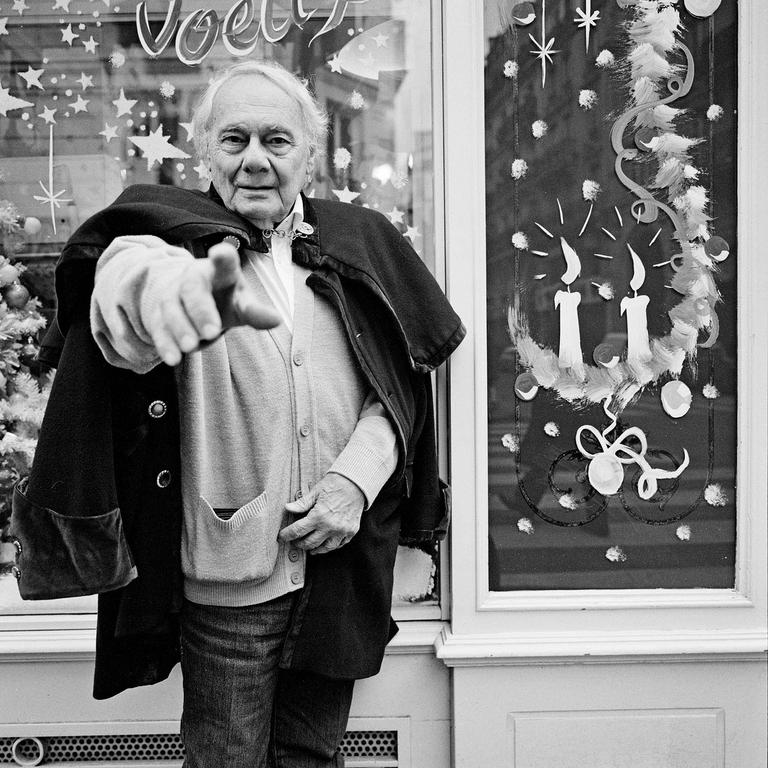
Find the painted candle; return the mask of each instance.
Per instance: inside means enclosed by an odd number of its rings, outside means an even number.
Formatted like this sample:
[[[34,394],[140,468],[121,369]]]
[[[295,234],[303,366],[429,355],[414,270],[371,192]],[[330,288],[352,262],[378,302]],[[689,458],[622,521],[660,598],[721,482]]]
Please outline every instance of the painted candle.
[[[627,329],[627,361],[645,362],[651,359],[652,355],[649,344],[649,338],[647,322],[647,309],[650,298],[646,295],[638,295],[639,288],[643,285],[645,278],[645,269],[640,258],[631,246],[627,244],[633,263],[633,276],[630,282],[630,287],[634,293],[634,297],[624,297],[621,302],[620,309],[622,315],[626,315]]]
[[[560,236],[561,249],[567,266],[566,272],[562,275],[561,280],[567,287],[567,291],[557,290],[554,299],[554,305],[560,314],[559,366],[563,368],[581,368],[583,364],[578,314],[578,308],[582,295],[578,292],[571,292],[570,286],[580,274],[581,265],[577,252]]]

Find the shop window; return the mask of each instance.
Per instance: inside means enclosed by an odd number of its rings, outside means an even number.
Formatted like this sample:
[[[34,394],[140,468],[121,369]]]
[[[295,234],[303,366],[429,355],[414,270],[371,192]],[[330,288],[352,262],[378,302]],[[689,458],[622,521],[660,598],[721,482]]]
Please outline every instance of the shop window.
[[[550,0],[520,3],[486,2],[487,57],[485,70],[489,513],[489,583],[491,591],[647,588],[733,588],[735,579],[736,461],[736,3],[585,1],[567,5]]]
[[[0,21],[0,199],[11,202],[18,217],[38,219],[41,226],[3,238],[4,256],[28,267],[22,278],[50,320],[55,310],[52,280],[53,265],[69,235],[87,218],[113,200],[128,184],[153,182],[206,190],[209,171],[194,153],[190,124],[192,108],[213,71],[246,57],[232,47],[251,48],[248,57],[276,60],[308,81],[331,118],[327,149],[309,188],[310,195],[372,207],[386,214],[434,273],[436,267],[433,126],[432,10],[430,4],[381,0],[306,0],[302,3],[253,0],[207,0],[196,5],[176,0],[60,0],[45,2],[3,4]],[[398,565],[396,604],[436,604],[436,559],[415,551],[403,553]],[[94,601],[21,604],[11,576],[0,576],[0,612],[92,610]],[[0,545],[0,561],[9,559],[9,547]]]

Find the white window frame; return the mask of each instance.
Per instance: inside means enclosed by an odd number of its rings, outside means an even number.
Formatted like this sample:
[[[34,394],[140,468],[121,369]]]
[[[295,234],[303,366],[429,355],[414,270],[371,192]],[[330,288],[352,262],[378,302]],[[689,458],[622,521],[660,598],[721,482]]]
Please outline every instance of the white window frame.
[[[768,67],[760,51],[768,32],[768,7],[743,0],[739,4],[738,235],[738,436],[736,588],[732,589],[571,590],[491,592],[488,585],[488,497],[485,250],[484,64],[486,55],[483,4],[467,1],[444,4],[445,164],[447,260],[446,282],[450,299],[468,327],[468,336],[452,358],[450,380],[451,466],[454,506],[452,534],[451,623],[438,642],[438,656],[451,666],[576,659],[644,658],[665,656],[758,656],[766,650],[766,509],[768,494],[766,459],[768,368],[768,314],[765,310],[768,282],[763,253],[764,181],[768,173],[763,127],[768,121],[768,108],[760,95],[768,88]]]
[[[15,660],[32,660],[56,656],[60,661],[94,657],[97,596],[81,598],[20,603],[7,613],[0,614],[0,662]],[[443,163],[443,96],[442,57],[444,52],[442,0],[429,0],[432,7],[431,18],[432,66],[431,79],[433,126],[433,196],[435,231],[434,255],[436,280],[444,287],[446,278],[445,259],[444,176],[438,172]],[[400,623],[400,632],[389,646],[388,652],[395,654],[428,652],[447,618],[449,610],[449,563],[448,546],[442,545],[440,553],[440,581],[438,603],[393,604],[392,617]],[[434,383],[439,454],[441,477],[448,477],[448,419],[446,366],[435,373]],[[9,578],[4,580],[1,588],[15,590],[17,585]],[[35,18],[31,17],[26,23],[35,23]]]

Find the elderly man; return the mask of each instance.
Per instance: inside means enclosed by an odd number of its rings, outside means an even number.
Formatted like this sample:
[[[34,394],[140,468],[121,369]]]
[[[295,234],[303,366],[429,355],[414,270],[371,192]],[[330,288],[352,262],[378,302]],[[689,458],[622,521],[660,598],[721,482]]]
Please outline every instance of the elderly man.
[[[181,655],[184,689],[182,725],[188,768],[343,765],[338,746],[345,732],[354,679],[376,674],[394,628],[388,616],[397,539],[427,544],[443,533],[446,508],[437,477],[429,371],[447,358],[465,331],[417,256],[384,217],[359,207],[305,198],[300,192],[311,176],[325,130],[324,115],[302,83],[277,65],[253,62],[235,65],[211,83],[194,116],[195,142],[213,180],[208,196],[171,188],[135,186],[82,226],[65,247],[57,272],[59,342],[48,342],[59,367],[31,476],[16,489],[12,528],[19,542],[19,584],[23,597],[36,598],[100,592],[95,696],[163,679]]]

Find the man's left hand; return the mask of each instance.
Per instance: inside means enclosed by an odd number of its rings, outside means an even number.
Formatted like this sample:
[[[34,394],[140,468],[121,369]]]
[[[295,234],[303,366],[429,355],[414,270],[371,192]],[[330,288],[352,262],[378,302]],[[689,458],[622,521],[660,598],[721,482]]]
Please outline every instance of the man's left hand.
[[[306,550],[311,554],[321,554],[335,550],[349,542],[358,531],[365,502],[365,496],[358,486],[344,476],[330,471],[305,495],[299,499],[286,505],[286,509],[293,514],[307,514],[284,529],[279,533],[279,540],[285,542],[291,541],[295,547]]]

